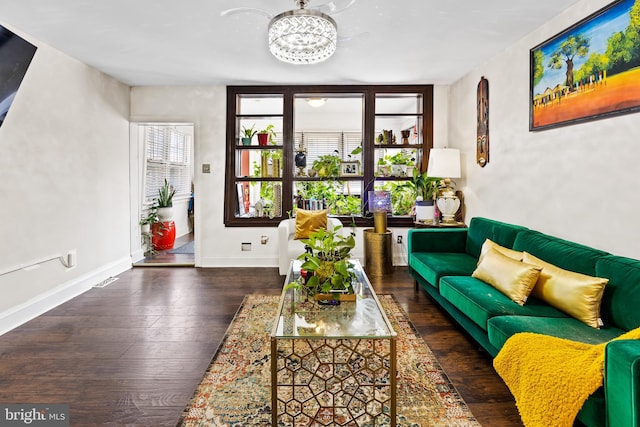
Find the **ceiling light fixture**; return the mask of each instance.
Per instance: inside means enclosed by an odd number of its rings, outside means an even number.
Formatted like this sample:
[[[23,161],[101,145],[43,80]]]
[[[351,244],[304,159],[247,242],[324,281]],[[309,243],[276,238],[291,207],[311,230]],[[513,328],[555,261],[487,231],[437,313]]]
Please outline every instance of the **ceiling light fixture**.
[[[326,102],[328,98],[313,97],[311,98],[307,98],[306,101],[308,105],[315,108],[323,106]]]
[[[268,29],[269,47],[272,54],[281,61],[294,64],[310,64],[322,62],[332,56],[336,49],[337,41],[337,24],[331,17],[319,11],[304,9],[310,0],[294,0],[300,9],[284,12],[274,17],[270,22]]]

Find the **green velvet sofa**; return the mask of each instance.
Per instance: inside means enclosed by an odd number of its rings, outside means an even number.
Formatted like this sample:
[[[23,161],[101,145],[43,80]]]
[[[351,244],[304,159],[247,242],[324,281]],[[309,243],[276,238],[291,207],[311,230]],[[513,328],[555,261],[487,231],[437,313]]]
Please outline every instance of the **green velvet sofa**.
[[[447,228],[411,229],[408,233],[408,268],[415,279],[416,287],[420,286],[445,310],[491,355],[495,356],[510,336],[519,332],[534,332],[593,344],[602,343],[640,326],[640,261],[622,257],[535,231],[522,226],[509,224],[485,218],[476,217],[471,220],[468,228]],[[518,305],[489,285],[471,276],[476,267],[481,248],[487,238],[500,245],[519,251],[524,251],[566,270],[609,279],[601,304],[601,316],[605,326],[599,329],[593,328],[531,296],[524,306]],[[608,343],[605,353],[605,385],[589,398],[578,415],[577,420],[587,426],[617,426],[640,427],[640,340],[625,340]]]

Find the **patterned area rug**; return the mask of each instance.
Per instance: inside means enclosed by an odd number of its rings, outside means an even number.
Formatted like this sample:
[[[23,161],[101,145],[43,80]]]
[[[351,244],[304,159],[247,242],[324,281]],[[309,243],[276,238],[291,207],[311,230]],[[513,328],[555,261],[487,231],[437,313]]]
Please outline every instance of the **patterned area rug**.
[[[226,427],[271,426],[270,361],[270,332],[279,297],[251,295],[246,297],[192,399],[178,423],[179,427],[205,426]],[[415,427],[438,426],[448,427],[479,426],[466,404],[453,386],[431,351],[412,325],[406,314],[390,295],[380,295],[379,298],[397,334],[397,426],[402,427]]]

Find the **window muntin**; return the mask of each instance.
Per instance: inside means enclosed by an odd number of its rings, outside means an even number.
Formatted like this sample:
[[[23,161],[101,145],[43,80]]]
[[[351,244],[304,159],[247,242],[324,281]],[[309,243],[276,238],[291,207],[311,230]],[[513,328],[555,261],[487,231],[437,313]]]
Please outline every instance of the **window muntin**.
[[[244,87],[234,86],[228,88],[227,152],[227,194],[239,193],[232,185],[244,182],[249,190],[249,212],[255,212],[255,201],[271,189],[261,187],[276,185],[282,209],[275,209],[259,218],[240,211],[239,202],[225,207],[225,224],[229,226],[253,226],[276,225],[278,221],[290,215],[303,193],[309,194],[309,187],[315,187],[316,192],[322,193],[321,186],[330,187],[333,199],[332,212],[348,222],[354,220],[359,225],[367,225],[370,220],[366,201],[368,192],[376,188],[389,188],[404,198],[413,199],[410,189],[412,172],[408,164],[404,174],[385,176],[378,173],[377,163],[382,156],[405,152],[414,160],[415,168],[425,168],[428,149],[432,146],[433,124],[433,86],[298,86]],[[274,146],[258,147],[254,140],[250,148],[241,147],[241,125],[256,123],[256,130],[260,120],[281,123]],[[307,172],[320,157],[336,154],[342,166],[351,161],[359,162],[359,172],[354,174],[345,166],[335,176],[309,177]],[[259,176],[252,170],[251,163],[262,156],[261,150],[281,150],[280,176]],[[321,114],[322,107],[313,109],[307,106],[307,99],[312,97],[326,98],[325,106],[344,104],[357,104],[353,115],[340,111]],[[294,161],[302,141],[313,146],[305,149],[307,160],[303,176]],[[398,216],[389,218],[389,226],[412,224],[411,213],[397,209]],[[255,109],[266,98],[282,99],[282,108]],[[250,166],[243,171],[238,164],[245,151],[257,152],[250,155]],[[384,130],[391,130],[397,140],[379,143],[378,136]],[[309,116],[323,116],[322,125],[309,126],[305,122]],[[408,143],[403,144],[402,130],[410,130]],[[344,120],[361,125],[344,126]],[[245,106],[239,103],[256,98]],[[313,112],[304,114],[303,107]],[[351,153],[358,147],[357,155]]]

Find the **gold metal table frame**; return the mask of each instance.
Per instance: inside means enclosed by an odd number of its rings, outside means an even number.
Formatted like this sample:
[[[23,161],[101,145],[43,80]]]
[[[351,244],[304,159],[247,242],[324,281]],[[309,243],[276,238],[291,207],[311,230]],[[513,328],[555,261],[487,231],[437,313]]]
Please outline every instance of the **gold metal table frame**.
[[[322,306],[313,301],[300,301],[296,292],[291,289],[284,291],[281,297],[271,336],[272,426],[325,426],[332,425],[355,426],[396,426],[396,335],[359,261],[352,261],[358,282],[356,286],[357,297],[355,302],[344,301],[338,306]],[[298,279],[300,272],[300,261],[293,261],[284,284]]]

